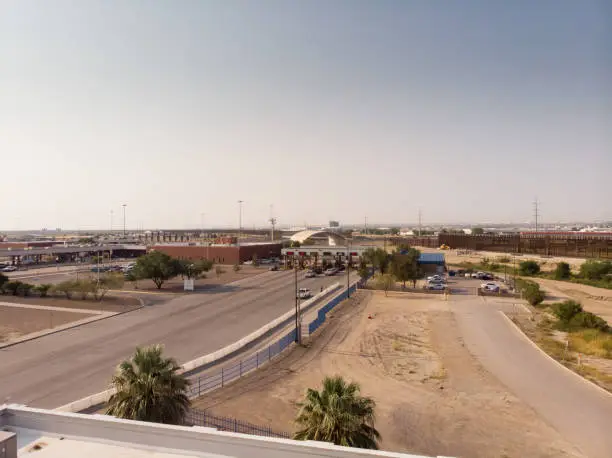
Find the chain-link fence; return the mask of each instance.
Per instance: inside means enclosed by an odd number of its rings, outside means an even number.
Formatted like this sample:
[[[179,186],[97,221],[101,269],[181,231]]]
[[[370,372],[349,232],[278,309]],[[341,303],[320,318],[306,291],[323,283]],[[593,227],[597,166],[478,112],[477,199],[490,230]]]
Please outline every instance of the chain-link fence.
[[[190,425],[215,428],[221,431],[225,431],[262,436],[284,438],[291,438],[290,433],[275,431],[267,426],[256,425],[229,417],[219,416],[213,415],[206,411],[195,409],[190,409],[186,416],[186,423]]]
[[[257,368],[279,354],[295,340],[297,330],[293,329],[275,342],[247,358],[242,359],[233,365],[228,367],[223,367],[217,371],[215,373],[191,379],[191,385],[188,391],[189,398],[196,398],[209,391],[222,387],[228,383],[237,379],[249,372]]]

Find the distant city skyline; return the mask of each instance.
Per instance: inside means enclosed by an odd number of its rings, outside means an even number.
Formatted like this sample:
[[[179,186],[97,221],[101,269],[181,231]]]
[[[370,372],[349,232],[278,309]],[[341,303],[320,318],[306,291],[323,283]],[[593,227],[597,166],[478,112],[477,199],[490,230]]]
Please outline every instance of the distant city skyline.
[[[243,200],[243,226],[266,226],[272,203],[279,225],[337,221],[358,224],[367,215],[369,221],[415,221],[421,207],[424,221],[448,224],[454,221],[532,221],[532,200],[540,199],[542,221],[612,221],[609,178],[612,162],[612,5],[598,0],[493,2],[485,0],[411,2],[350,0],[191,2],[101,0],[57,1],[11,0],[3,2],[0,18],[0,144],[3,190],[0,205],[0,231],[39,228],[106,229],[112,225],[122,229],[122,204],[126,204],[127,228],[237,226],[239,200]]]

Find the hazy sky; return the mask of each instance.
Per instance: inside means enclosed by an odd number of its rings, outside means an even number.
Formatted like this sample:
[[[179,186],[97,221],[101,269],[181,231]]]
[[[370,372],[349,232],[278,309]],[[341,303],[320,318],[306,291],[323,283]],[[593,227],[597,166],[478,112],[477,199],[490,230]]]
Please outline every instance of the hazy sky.
[[[244,200],[244,225],[264,225],[272,203],[280,224],[323,223],[332,218],[345,222],[414,222],[421,206],[424,222],[531,221],[533,198],[539,196],[543,220],[612,219],[612,4],[605,0],[433,1],[401,0],[249,1],[58,0],[50,1],[0,0],[0,164],[1,170],[0,229],[49,228],[108,228],[112,209],[117,229],[121,224],[121,203],[127,203],[127,227],[199,227],[203,212],[206,225],[237,225],[239,199]]]

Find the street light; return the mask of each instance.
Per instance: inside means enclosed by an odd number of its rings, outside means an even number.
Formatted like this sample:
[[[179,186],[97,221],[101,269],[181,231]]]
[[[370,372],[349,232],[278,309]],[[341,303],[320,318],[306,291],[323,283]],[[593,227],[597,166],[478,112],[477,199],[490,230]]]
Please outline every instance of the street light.
[[[123,234],[124,240],[126,237],[126,208],[127,204],[122,204],[123,210]]]
[[[300,345],[301,341],[301,333],[299,327],[299,323],[301,320],[299,319],[300,311],[299,299],[298,280],[298,256],[294,254],[295,289],[295,343]]]
[[[346,271],[347,269],[347,299],[350,298],[350,239],[347,239],[347,254],[346,258],[347,266]]]

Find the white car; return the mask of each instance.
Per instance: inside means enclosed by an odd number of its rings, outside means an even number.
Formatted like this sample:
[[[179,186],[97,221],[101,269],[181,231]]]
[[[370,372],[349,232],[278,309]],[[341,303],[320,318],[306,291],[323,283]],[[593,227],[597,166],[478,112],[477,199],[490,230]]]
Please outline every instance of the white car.
[[[325,269],[324,274],[327,276],[331,276],[335,275],[338,271],[338,269],[336,268],[330,268],[326,270]]]
[[[305,278],[314,278],[316,277],[316,273],[312,270],[308,270],[305,275]]]
[[[426,289],[431,290],[444,290],[446,289],[446,285],[441,283],[429,283],[426,285]]]
[[[1,269],[2,272],[13,272],[17,270],[17,267],[10,265]]]
[[[307,299],[311,297],[312,295],[311,291],[307,288],[300,288],[298,292],[298,295],[299,299]]]
[[[427,277],[427,281],[442,281],[443,279],[444,278],[437,274],[432,276]]]
[[[481,289],[485,291],[495,292],[499,292],[500,288],[496,283],[492,282],[489,282],[481,284]]]

